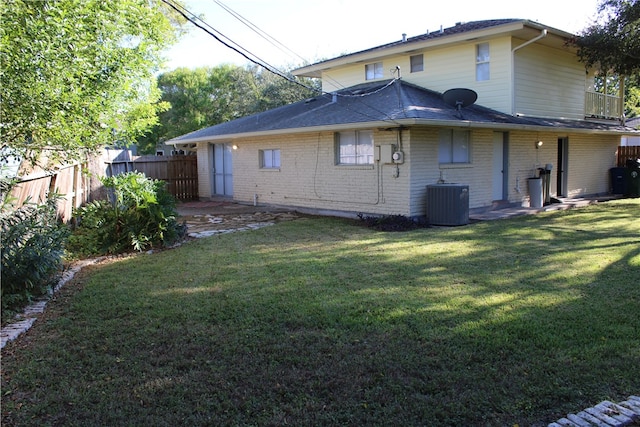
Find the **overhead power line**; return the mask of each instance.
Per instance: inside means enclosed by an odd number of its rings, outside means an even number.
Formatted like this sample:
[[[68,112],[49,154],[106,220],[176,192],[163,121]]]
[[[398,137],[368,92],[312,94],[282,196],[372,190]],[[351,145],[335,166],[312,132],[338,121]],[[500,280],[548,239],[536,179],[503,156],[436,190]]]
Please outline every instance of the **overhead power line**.
[[[237,19],[246,26],[257,34],[262,38],[277,48],[282,52],[288,55],[296,57],[304,62],[308,62],[305,58],[298,54],[254,24],[246,18],[226,5],[220,0],[213,0],[214,2]]]
[[[276,68],[241,46],[222,33],[211,26],[203,20],[182,6],[169,0],[161,0],[173,9],[194,25],[207,33],[225,46],[231,49],[245,58],[254,64],[264,68],[269,71],[296,84],[300,85],[310,90],[316,90],[292,79],[283,72]]]
[[[221,0],[213,0],[213,1],[231,15],[268,42],[285,54],[297,57],[304,63],[310,63],[310,61],[292,50],[288,47],[270,35],[246,18],[226,5]],[[346,87],[336,80],[329,76],[325,77],[334,83],[338,86],[344,89]]]
[[[181,15],[188,21],[211,36],[219,42],[236,52],[252,63],[259,66],[276,75],[288,81],[313,92],[317,92],[320,94],[333,95],[346,98],[363,98],[379,92],[394,84],[400,77],[395,78],[386,85],[374,91],[357,94],[331,93],[306,85],[291,77],[277,68],[271,65],[235,42],[214,28],[205,21],[184,7],[170,0],[161,0],[166,4]],[[355,112],[377,120],[378,118],[369,116],[363,113],[351,109],[341,104],[341,106]],[[365,103],[366,106],[381,113],[386,114],[376,108]],[[395,119],[390,118],[382,120],[396,123]],[[214,0],[217,4],[219,1]],[[274,40],[271,36],[267,36]]]

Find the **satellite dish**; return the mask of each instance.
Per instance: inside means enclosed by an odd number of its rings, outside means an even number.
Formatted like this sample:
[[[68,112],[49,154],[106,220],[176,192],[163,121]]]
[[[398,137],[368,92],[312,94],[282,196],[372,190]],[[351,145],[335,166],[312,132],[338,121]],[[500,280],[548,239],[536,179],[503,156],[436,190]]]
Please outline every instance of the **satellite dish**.
[[[461,117],[461,109],[468,106],[474,104],[477,99],[477,93],[471,89],[461,88],[453,88],[455,89],[450,89],[444,92],[442,96],[445,103],[457,109]]]

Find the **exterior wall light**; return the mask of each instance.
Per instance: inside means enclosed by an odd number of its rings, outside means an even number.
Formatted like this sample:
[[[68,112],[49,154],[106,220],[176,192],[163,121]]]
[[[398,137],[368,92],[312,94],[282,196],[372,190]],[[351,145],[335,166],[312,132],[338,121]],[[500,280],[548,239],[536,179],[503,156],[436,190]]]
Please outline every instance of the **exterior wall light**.
[[[543,141],[539,140],[535,143],[535,148],[538,149],[543,145]]]
[[[238,145],[234,144],[233,143],[232,148],[233,150],[237,150],[238,149]]]

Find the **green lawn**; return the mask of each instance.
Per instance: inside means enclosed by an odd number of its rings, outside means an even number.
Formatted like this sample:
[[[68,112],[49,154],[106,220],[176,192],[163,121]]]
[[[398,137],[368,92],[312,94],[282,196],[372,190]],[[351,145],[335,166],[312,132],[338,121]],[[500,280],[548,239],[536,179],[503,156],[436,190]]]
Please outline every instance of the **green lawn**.
[[[89,268],[64,288],[28,334],[6,346],[2,355],[2,425],[128,426],[264,425],[540,426],[605,400],[619,401],[640,392],[640,199],[627,199],[579,209],[449,228],[430,228],[398,233],[376,232],[347,219],[304,218],[253,231],[220,235],[187,243],[177,249],[125,258]]]

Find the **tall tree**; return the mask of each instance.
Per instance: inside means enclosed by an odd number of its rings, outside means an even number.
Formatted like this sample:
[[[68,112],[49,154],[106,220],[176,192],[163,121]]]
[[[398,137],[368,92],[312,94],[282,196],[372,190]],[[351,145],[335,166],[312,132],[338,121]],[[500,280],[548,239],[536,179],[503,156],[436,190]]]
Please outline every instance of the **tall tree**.
[[[1,68],[0,141],[2,145],[0,157],[9,152],[36,161],[44,149],[57,160],[79,158],[89,151],[117,141],[132,141],[157,121],[157,112],[167,106],[157,102],[161,93],[156,89],[153,74],[161,64],[163,51],[176,39],[176,17],[166,13],[166,6],[159,0],[5,0],[0,3],[0,46]]]
[[[170,139],[199,129],[270,109],[304,99],[315,92],[255,66],[242,67],[225,64],[214,67],[202,67],[194,69],[181,68],[162,74],[158,78],[158,86],[162,92],[162,101],[170,104],[171,108],[159,114],[159,123],[152,131],[138,139],[138,149],[144,153],[153,153],[158,144]],[[314,89],[318,88],[318,83],[307,79],[304,83]]]
[[[573,42],[578,48],[578,57],[589,67],[596,66],[603,70],[610,71],[623,75],[631,75],[640,71],[640,0],[602,0],[598,7],[599,21],[585,28]]]
[[[598,7],[599,19],[580,33],[572,42],[578,49],[578,57],[587,67],[599,69],[602,73],[600,80],[610,80],[615,84],[608,87],[616,86],[620,77],[626,77],[625,94],[625,114],[629,117],[637,116],[640,112],[640,90],[638,86],[640,70],[640,0],[601,0]]]

